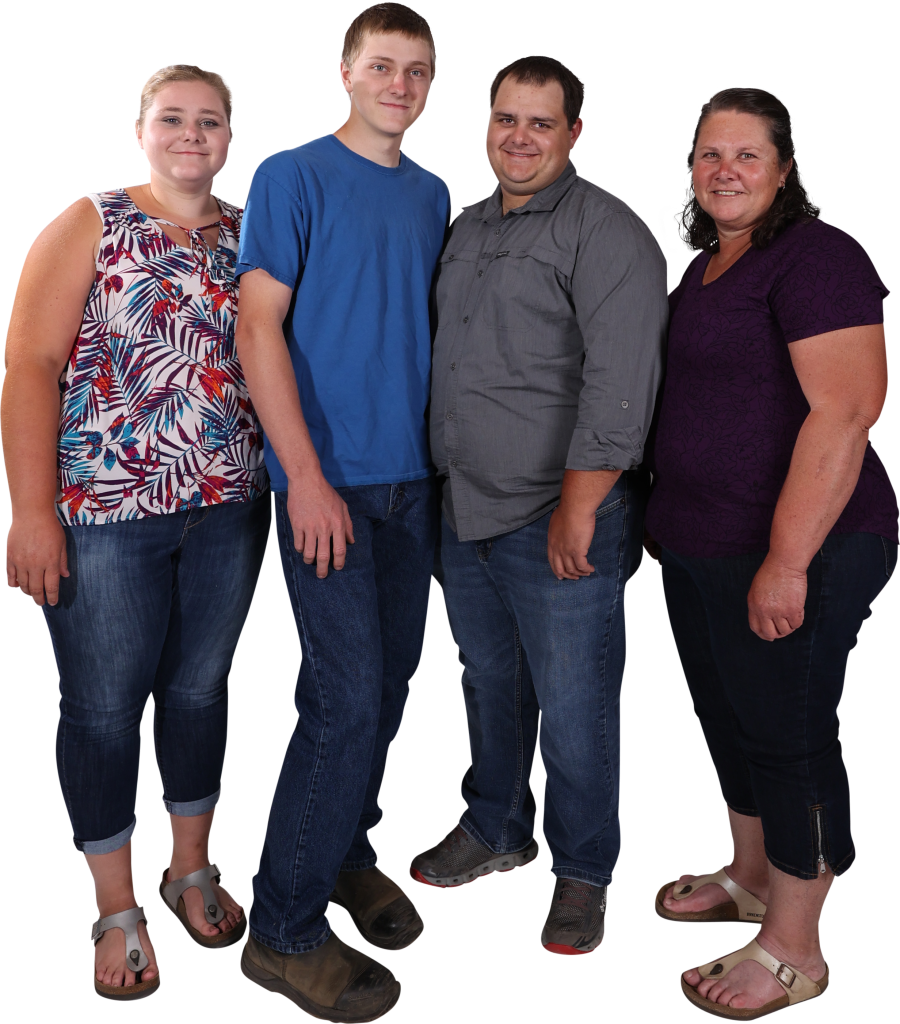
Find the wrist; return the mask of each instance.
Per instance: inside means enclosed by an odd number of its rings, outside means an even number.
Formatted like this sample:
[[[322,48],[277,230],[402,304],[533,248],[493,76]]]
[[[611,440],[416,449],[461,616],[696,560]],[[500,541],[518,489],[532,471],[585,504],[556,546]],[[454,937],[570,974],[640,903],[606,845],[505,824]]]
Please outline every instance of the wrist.
[[[806,574],[810,560],[794,552],[783,552],[776,549],[770,549],[764,562],[768,567],[791,574],[800,575]]]

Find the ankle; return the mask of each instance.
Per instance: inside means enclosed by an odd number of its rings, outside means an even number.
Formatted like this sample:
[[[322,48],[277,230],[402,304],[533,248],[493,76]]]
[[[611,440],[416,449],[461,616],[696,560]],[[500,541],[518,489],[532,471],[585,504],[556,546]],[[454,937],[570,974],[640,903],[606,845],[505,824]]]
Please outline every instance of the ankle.
[[[768,897],[769,881],[768,862],[764,861],[761,863],[741,861],[736,858],[731,865],[726,867],[726,872],[735,882],[765,903]]]
[[[123,888],[114,890],[107,890],[102,893],[97,892],[97,906],[100,917],[105,918],[137,906],[137,902],[132,888]]]
[[[180,878],[200,869],[209,866],[210,863],[206,849],[193,848],[186,850],[173,850],[168,876],[169,880]]]
[[[820,945],[818,935],[784,935],[763,924],[757,940],[764,950],[783,962],[818,980],[824,972],[825,964]]]

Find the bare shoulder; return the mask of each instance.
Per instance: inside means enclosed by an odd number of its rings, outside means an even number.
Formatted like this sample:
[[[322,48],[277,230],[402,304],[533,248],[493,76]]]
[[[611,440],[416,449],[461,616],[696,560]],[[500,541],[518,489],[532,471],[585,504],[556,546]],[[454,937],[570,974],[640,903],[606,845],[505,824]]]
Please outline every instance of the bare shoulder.
[[[95,252],[102,235],[103,226],[97,209],[89,197],[83,197],[72,204],[43,229],[36,240],[32,249],[32,253],[64,250],[67,256],[78,250],[86,250],[91,253]]]

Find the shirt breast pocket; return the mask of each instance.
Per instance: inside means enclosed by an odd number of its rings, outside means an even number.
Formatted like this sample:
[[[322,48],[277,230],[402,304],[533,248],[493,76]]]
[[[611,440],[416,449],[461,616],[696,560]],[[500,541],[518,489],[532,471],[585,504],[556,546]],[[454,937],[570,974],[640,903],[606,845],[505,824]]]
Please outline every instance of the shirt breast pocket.
[[[570,296],[570,281],[574,264],[561,253],[538,246],[524,248],[496,253],[487,269],[490,279],[486,282],[482,313],[484,324],[493,329],[509,331],[529,331],[539,322],[567,320],[575,316]]]
[[[465,315],[470,291],[476,279],[476,265],[482,255],[479,251],[456,248],[444,252],[440,258],[435,292],[439,331],[460,321]]]

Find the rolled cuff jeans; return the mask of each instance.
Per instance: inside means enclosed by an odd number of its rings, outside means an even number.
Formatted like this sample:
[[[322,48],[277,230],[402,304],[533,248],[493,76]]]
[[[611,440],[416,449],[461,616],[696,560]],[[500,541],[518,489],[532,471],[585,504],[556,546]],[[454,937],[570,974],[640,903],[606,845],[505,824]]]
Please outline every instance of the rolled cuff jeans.
[[[109,854],[127,843],[133,833],[140,747],[140,724],[147,698],[153,694],[155,708],[154,737],[166,808],[172,815],[191,816],[207,813],[218,801],[227,730],[227,684],[233,656],[251,602],[263,558],[270,521],[269,492],[262,497],[99,525],[65,526],[69,576],[61,579],[59,604],[43,606],[60,673],[61,711],[57,741],[57,768],[77,848],[87,854]]]
[[[619,850],[619,699],[625,659],[624,587],[640,564],[648,478],[640,471],[624,472],[595,514],[595,530],[587,558],[596,571],[578,580],[557,580],[546,556],[550,513],[518,530],[481,541],[460,542],[444,518],[441,545],[442,582],[452,632],[460,651],[472,760],[461,789],[468,807],[459,824],[472,836],[496,853],[517,852],[532,840],[536,805],[529,784],[540,715],[541,752],[547,776],[543,830],[553,857],[554,874],[603,886],[609,883]]]
[[[356,543],[348,545],[345,567],[320,579],[295,548],[285,492],[275,492],[275,511],[282,562],[301,644],[302,660],[294,698],[298,718],[276,787],[249,920],[252,934],[259,942],[282,953],[307,953],[327,940],[331,932],[324,914],[339,871],[372,868],[377,859],[367,833],[382,817],[377,801],[389,745],[398,730],[408,690],[421,654],[436,539],[438,510],[433,477],[410,482],[336,488],[350,512]]]
[[[748,625],[747,595],[766,552],[714,558],[689,558],[663,548],[661,559],[666,600],[673,633],[693,701],[728,806],[737,813],[761,818],[767,859],[780,870],[799,879],[812,880],[829,865],[836,876],[844,872],[856,857],[850,829],[849,783],[841,754],[837,709],[842,693],[847,659],[872,602],[887,582],[897,562],[897,544],[872,533],[830,534],[808,567],[805,618],[799,629],[772,642],[759,638]]]

